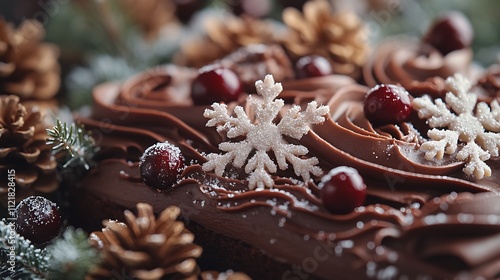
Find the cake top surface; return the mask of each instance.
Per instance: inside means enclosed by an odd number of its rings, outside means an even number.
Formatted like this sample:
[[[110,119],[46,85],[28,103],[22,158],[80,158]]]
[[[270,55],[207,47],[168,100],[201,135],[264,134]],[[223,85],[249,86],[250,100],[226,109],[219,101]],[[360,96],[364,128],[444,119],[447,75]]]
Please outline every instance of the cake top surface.
[[[167,39],[178,38],[178,53],[170,53],[170,63],[135,72],[147,64],[150,49],[138,48],[140,66],[121,63],[120,72],[129,74],[121,81],[103,82],[93,88],[90,110],[74,112],[74,123],[57,121],[51,130],[41,101],[31,102],[30,98],[52,98],[59,67],[53,64],[57,51],[34,36],[32,49],[48,58],[41,70],[30,63],[31,54],[13,52],[17,31],[0,20],[0,47],[0,53],[6,62],[0,68],[7,79],[0,86],[20,96],[0,96],[0,160],[6,170],[15,170],[0,187],[0,194],[8,195],[12,183],[21,186],[17,200],[34,193],[66,198],[68,189],[72,200],[61,208],[49,203],[47,219],[25,219],[21,234],[42,246],[59,233],[66,212],[79,217],[71,221],[96,231],[104,217],[104,228],[91,234],[89,243],[69,243],[82,234],[69,231],[53,242],[59,245],[31,252],[33,246],[19,236],[14,237],[28,251],[17,260],[37,254],[64,263],[58,248],[89,249],[85,265],[99,253],[103,261],[86,275],[93,279],[112,278],[118,270],[137,278],[158,279],[169,276],[193,279],[249,279],[242,273],[201,271],[197,265],[206,261],[200,243],[211,261],[232,263],[223,269],[241,268],[256,279],[306,275],[329,280],[334,270],[339,279],[376,279],[432,277],[439,279],[494,278],[500,276],[500,202],[500,118],[498,64],[484,69],[476,63],[472,46],[474,32],[468,19],[461,13],[447,13],[431,24],[421,38],[405,35],[388,37],[376,43],[369,41],[371,26],[355,13],[336,11],[336,4],[323,0],[280,11],[281,23],[248,15],[219,14],[204,25],[205,34],[181,29],[194,38],[175,37],[171,28]],[[102,59],[93,73],[80,72],[70,79],[83,81],[99,75],[114,59]],[[16,93],[27,80],[35,91],[45,88],[41,78],[47,78],[46,93]],[[161,5],[181,7],[168,2],[152,8],[148,5],[132,8],[152,17]],[[213,241],[204,240],[207,234],[215,236],[228,256],[214,252]],[[61,175],[69,188],[57,189]],[[10,224],[1,222],[1,234],[8,232]],[[282,274],[277,263],[291,268]],[[95,5],[107,12],[104,2]],[[272,269],[259,269],[266,262]]]

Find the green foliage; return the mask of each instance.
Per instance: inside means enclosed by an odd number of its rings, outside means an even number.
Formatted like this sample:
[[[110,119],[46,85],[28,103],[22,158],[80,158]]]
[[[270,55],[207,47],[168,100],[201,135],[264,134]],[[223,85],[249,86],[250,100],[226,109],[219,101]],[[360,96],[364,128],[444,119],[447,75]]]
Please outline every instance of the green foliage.
[[[88,163],[95,151],[94,140],[81,126],[74,123],[68,126],[67,123],[63,123],[58,119],[55,126],[51,129],[47,129],[47,133],[48,137],[46,143],[47,145],[52,146],[55,154],[59,154],[65,152],[69,153],[69,160],[67,160],[63,167],[65,168],[74,163],[81,164],[88,170],[90,168]]]
[[[83,279],[87,273],[93,266],[97,265],[100,259],[97,250],[90,246],[87,239],[87,234],[80,229],[74,229],[70,227],[66,229],[61,238],[57,239],[53,244],[49,245],[46,249],[51,258],[48,268],[48,279],[61,280],[76,280]]]
[[[0,268],[0,278],[5,279],[44,279],[48,269],[50,257],[45,249],[36,248],[31,242],[15,232],[15,227],[13,222],[7,224],[4,219],[0,223],[0,260],[2,261],[2,265]]]
[[[63,280],[79,280],[84,279],[86,274],[92,267],[100,262],[100,258],[97,250],[88,243],[87,234],[80,229],[67,228],[62,235],[45,248],[37,248],[28,240],[16,233],[14,223],[8,223],[4,220],[0,220],[0,260],[3,264],[0,267],[0,279],[10,279],[23,280],[40,279]]]

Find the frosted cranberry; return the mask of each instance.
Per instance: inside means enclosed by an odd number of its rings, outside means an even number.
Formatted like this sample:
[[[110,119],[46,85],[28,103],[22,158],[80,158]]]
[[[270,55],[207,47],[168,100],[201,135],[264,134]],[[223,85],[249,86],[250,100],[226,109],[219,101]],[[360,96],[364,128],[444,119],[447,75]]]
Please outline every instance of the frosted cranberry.
[[[152,188],[161,189],[161,190],[171,188],[178,178],[180,173],[185,167],[185,161],[179,148],[167,142],[158,143],[147,148],[140,160],[140,170],[142,179],[145,184]]]
[[[28,239],[34,244],[38,245],[47,243],[59,235],[62,225],[62,220],[57,205],[49,200],[41,196],[30,196],[21,201],[16,208],[17,215],[16,224],[16,232]]]
[[[191,94],[194,103],[198,105],[209,105],[215,102],[229,102],[237,100],[242,92],[242,85],[237,75],[232,70],[218,66],[212,66],[214,65],[201,68],[199,74],[192,83]]]
[[[330,62],[325,58],[321,56],[311,55],[313,56],[306,56],[299,59],[296,64],[298,78],[304,78],[317,77],[324,76],[332,74],[332,70]]]
[[[444,55],[456,50],[462,49],[470,46],[473,38],[473,29],[469,21],[462,13],[456,12],[450,12],[437,20],[429,29],[424,39],[425,42],[433,46],[437,49]]]
[[[362,178],[359,174],[356,169],[348,167],[342,166],[333,169],[326,175],[322,179],[319,185],[321,189],[321,197],[324,207],[334,214],[346,214],[352,212],[356,207],[361,206],[364,202],[366,194],[366,187]]]
[[[364,113],[367,119],[375,125],[396,124],[407,120],[410,115],[412,108],[410,95],[402,86],[381,84],[370,89],[365,97],[364,104]]]

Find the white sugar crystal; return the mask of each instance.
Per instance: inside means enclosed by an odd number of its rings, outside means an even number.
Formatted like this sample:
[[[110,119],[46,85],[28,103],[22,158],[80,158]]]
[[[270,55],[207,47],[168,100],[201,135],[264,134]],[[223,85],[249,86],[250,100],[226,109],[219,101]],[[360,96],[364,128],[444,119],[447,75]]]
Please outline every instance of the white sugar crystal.
[[[214,171],[216,175],[222,176],[227,166],[231,164],[238,168],[243,168],[248,175],[249,188],[254,189],[272,188],[274,184],[270,174],[277,172],[277,168],[284,170],[288,168],[288,162],[292,165],[296,175],[301,177],[305,183],[310,179],[310,174],[318,176],[322,173],[321,169],[317,166],[318,162],[317,158],[303,158],[308,152],[307,148],[301,145],[287,144],[282,137],[287,136],[297,139],[308,133],[311,124],[318,124],[325,120],[324,115],[329,114],[329,106],[320,106],[314,101],[310,102],[302,113],[299,106],[294,106],[286,111],[278,124],[272,123],[284,105],[284,101],[276,98],[282,90],[281,83],[275,83],[272,75],[267,75],[263,81],[258,80],[255,84],[257,91],[261,98],[248,97],[247,101],[254,112],[256,120],[252,121],[241,106],[235,106],[234,111],[235,117],[230,115],[226,104],[212,103],[212,110],[206,109],[203,116],[208,118],[207,126],[211,127],[215,126],[218,131],[227,131],[227,138],[233,138],[245,135],[245,139],[239,142],[222,142],[218,147],[224,154],[207,154],[207,162],[202,165],[204,171]],[[276,159],[276,163],[271,159],[268,152],[272,151]]]
[[[352,240],[344,240],[340,242],[340,246],[342,246],[344,248],[353,248],[354,244]]]
[[[387,258],[390,263],[395,263],[398,259],[399,258],[398,253],[394,252],[390,252],[387,257]]]
[[[375,276],[376,272],[376,263],[369,261],[366,265],[366,273],[369,278],[373,278]]]
[[[397,276],[398,272],[398,269],[394,266],[388,266],[378,271],[377,275],[377,279],[382,280],[388,280],[393,279]]]
[[[491,215],[488,215],[487,219],[488,223],[493,224],[497,224],[500,220],[500,219],[497,215],[493,214],[489,214]]]
[[[434,215],[428,215],[430,216],[426,216],[423,221],[425,221],[423,222],[427,225],[431,225],[436,223],[436,219]]]
[[[448,209],[449,205],[446,203],[441,203],[439,206],[440,209],[444,211],[446,211]]]
[[[447,218],[446,214],[442,213],[440,213],[435,216],[437,224],[438,223],[445,223],[447,222]]]
[[[472,223],[474,220],[474,216],[471,214],[463,213],[459,213],[457,216],[457,218],[459,222],[464,224],[468,223]]]
[[[278,226],[280,227],[284,227],[286,220],[286,218],[280,218]]]
[[[356,223],[356,227],[359,229],[363,229],[364,225],[365,224],[361,221],[359,221]]]

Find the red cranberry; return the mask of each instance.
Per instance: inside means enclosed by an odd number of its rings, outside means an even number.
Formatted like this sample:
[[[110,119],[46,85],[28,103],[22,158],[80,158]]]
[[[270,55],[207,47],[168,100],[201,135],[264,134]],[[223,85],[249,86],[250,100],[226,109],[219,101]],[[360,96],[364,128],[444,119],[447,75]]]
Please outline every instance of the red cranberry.
[[[353,211],[357,207],[361,206],[364,202],[366,194],[366,187],[362,178],[359,174],[356,169],[344,166],[343,166],[332,169],[329,173],[323,177],[319,186],[321,189],[321,197],[324,207],[334,214],[347,214]]]
[[[215,102],[229,102],[237,100],[242,92],[242,85],[237,75],[232,70],[218,66],[212,66],[214,65],[201,68],[199,74],[192,83],[191,94],[194,103],[198,105],[209,105]]]
[[[330,62],[325,58],[321,56],[311,55],[313,56],[306,56],[299,59],[296,64],[298,78],[304,78],[317,77],[324,76],[332,74],[332,68]]]
[[[167,189],[172,187],[177,180],[180,173],[185,167],[185,161],[179,148],[167,142],[158,143],[147,148],[140,160],[140,171],[143,182],[150,187],[157,189]]]
[[[49,200],[41,196],[30,196],[21,201],[16,208],[17,215],[16,224],[16,229],[17,233],[30,240],[33,244],[38,245],[47,243],[59,235],[62,225],[62,220],[57,205]]]
[[[470,46],[473,38],[473,29],[469,21],[462,13],[456,12],[450,12],[437,20],[429,29],[423,40],[437,49],[444,55],[456,50],[462,49]]]
[[[382,85],[377,85],[368,91],[364,101],[364,113],[367,119],[375,125],[396,124],[407,120],[410,115],[412,108],[411,99],[409,94],[403,87],[389,84],[380,84]]]

